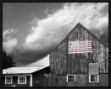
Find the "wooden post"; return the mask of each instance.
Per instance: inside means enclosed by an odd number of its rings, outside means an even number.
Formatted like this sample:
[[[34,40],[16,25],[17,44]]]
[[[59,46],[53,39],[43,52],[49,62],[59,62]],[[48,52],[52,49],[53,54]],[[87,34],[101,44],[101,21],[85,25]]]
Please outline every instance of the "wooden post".
[[[31,73],[30,78],[30,86],[31,88],[33,84],[31,83],[33,83],[32,79],[33,81],[32,75]]]

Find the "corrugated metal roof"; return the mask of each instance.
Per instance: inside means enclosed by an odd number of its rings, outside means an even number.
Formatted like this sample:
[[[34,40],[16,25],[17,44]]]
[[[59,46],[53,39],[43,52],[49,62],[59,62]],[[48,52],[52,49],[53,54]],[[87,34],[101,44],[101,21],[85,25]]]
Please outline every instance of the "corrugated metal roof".
[[[49,66],[44,66],[42,67],[13,67],[5,69],[2,70],[2,73],[5,74],[19,74],[32,73],[38,71],[47,67]]]
[[[12,67],[5,69],[2,70],[2,73],[5,74],[21,74],[32,73],[43,69],[44,68],[49,67],[49,55],[48,55],[39,61],[32,63],[31,64],[19,67]]]
[[[45,66],[49,66],[49,55],[47,55],[47,56],[41,59],[40,60],[27,65],[24,66],[26,67],[38,67]]]

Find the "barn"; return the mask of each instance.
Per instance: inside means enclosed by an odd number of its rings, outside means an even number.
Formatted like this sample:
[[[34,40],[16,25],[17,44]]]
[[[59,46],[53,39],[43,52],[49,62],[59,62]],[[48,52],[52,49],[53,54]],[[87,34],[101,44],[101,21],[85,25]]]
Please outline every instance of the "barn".
[[[58,46],[53,49],[50,53],[50,69],[49,86],[68,86],[72,87],[79,86],[108,86],[108,47],[99,39],[87,29],[81,24],[79,22],[72,30]]]
[[[12,67],[5,69],[3,69],[3,73],[2,82],[3,87],[39,87],[43,86],[41,87],[47,86],[48,82],[47,81],[47,76],[49,72],[49,66],[46,66],[42,67]]]
[[[3,79],[2,77],[3,86],[10,86],[14,87],[18,86],[19,87],[23,86],[30,87],[46,86],[51,87],[51,86],[56,87],[62,86],[65,87],[78,87],[97,86],[108,86],[108,53],[109,51],[107,46],[99,39],[81,24],[79,22],[66,37],[60,43],[60,44],[49,52],[49,57],[44,60],[49,62],[49,63],[42,67],[30,67],[33,65],[43,64],[43,61],[35,63],[35,64],[28,65],[27,67],[13,67],[6,69],[3,70]]]

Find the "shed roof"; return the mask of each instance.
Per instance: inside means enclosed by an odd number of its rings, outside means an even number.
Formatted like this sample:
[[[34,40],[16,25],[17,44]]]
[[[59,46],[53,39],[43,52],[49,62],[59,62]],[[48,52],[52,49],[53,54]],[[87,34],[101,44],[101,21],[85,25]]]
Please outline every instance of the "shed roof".
[[[49,62],[48,64],[49,60],[49,55],[47,55],[47,56],[38,61],[24,66],[18,67],[12,67],[4,69],[2,71],[3,74],[23,74],[32,73],[43,69],[47,67],[49,67]]]
[[[38,67],[49,66],[49,55],[48,55],[43,58],[32,63],[25,65],[25,67]]]
[[[5,74],[23,74],[32,73],[43,69],[49,66],[47,65],[48,66],[38,67],[13,67],[5,69],[2,70],[2,73]]]

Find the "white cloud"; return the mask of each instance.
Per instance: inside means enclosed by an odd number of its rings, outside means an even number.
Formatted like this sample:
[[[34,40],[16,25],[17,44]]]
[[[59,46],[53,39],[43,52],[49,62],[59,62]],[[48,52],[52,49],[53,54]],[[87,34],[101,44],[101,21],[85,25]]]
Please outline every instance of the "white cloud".
[[[9,29],[9,28],[3,31],[3,40],[7,40],[11,39],[11,36],[9,36],[10,34],[18,32],[17,31],[17,29],[12,29],[14,28]]]
[[[31,27],[38,25],[36,24],[40,19],[38,17],[34,17],[32,21],[29,22],[29,25],[34,25]]]
[[[86,28],[91,29],[96,29],[100,30],[103,28],[100,26],[104,26],[104,24],[108,24],[108,15],[102,16],[100,12],[100,10],[101,10],[107,6],[109,5],[106,3],[74,3],[68,3],[64,5],[64,7],[52,14],[49,14],[46,18],[39,20],[36,22],[34,23],[38,24],[36,26],[32,26],[31,32],[26,38],[24,43],[24,47],[34,49],[39,49],[49,47],[53,44],[55,43],[59,43],[74,26],[79,22],[83,24]]]
[[[18,43],[17,39],[11,39],[9,40],[8,40],[4,42],[3,43],[3,48],[7,53],[11,53],[13,50],[15,46],[16,48],[17,43]]]
[[[15,48],[18,42],[17,39],[11,37],[12,33],[13,33],[13,34],[17,32],[19,30],[11,28],[10,30],[9,28],[3,31],[3,48],[8,54],[12,52],[14,48],[14,46]]]

